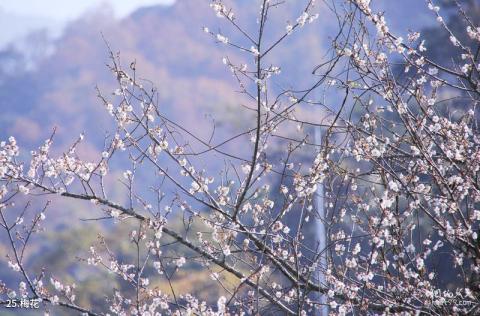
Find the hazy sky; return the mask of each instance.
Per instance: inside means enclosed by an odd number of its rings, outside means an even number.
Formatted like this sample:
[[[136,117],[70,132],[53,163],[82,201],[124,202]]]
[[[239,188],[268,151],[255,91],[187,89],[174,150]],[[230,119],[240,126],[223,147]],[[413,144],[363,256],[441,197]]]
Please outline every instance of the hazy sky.
[[[176,0],[0,0],[0,48],[6,44],[36,29],[46,28],[55,33],[59,33],[65,24],[69,21],[81,15],[88,10],[106,4],[114,9],[115,14],[119,17],[127,15],[139,7],[160,4],[171,4]]]

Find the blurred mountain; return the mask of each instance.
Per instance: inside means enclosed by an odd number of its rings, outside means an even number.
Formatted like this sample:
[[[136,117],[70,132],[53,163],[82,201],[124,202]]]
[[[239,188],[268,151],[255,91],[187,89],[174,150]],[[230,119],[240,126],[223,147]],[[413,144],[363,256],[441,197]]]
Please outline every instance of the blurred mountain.
[[[31,35],[28,41],[31,45],[20,51],[11,47],[0,52],[0,111],[0,135],[3,139],[11,134],[19,136],[21,141],[32,143],[48,136],[54,126],[58,126],[62,139],[70,139],[83,131],[88,131],[89,141],[101,140],[110,121],[96,95],[95,86],[107,93],[114,88],[113,78],[105,65],[108,61],[108,51],[102,35],[115,51],[119,51],[125,66],[135,60],[141,77],[151,80],[159,90],[160,103],[166,114],[188,126],[204,127],[211,121],[199,122],[198,118],[213,112],[220,117],[235,118],[231,114],[232,108],[242,102],[239,94],[234,92],[237,86],[229,71],[221,62],[222,57],[227,55],[236,62],[246,61],[250,56],[229,50],[222,46],[215,44],[213,39],[202,31],[202,26],[208,26],[212,31],[222,29],[234,41],[251,46],[236,35],[231,33],[232,29],[215,16],[209,6],[209,1],[181,0],[170,6],[154,6],[140,9],[124,19],[116,20],[110,9],[93,11],[67,26],[62,37],[47,45],[45,33],[41,32]],[[314,79],[309,75],[313,67],[321,60],[335,26],[333,16],[319,4],[320,20],[288,39],[280,48],[277,55],[270,57],[273,63],[280,64],[284,73],[288,73],[288,77],[281,77],[278,82],[285,86],[294,84],[301,87]],[[271,23],[274,27],[267,30],[268,40],[272,41],[283,32],[287,21],[295,21],[306,1],[287,1],[284,7],[272,13]],[[238,20],[248,30],[255,30],[257,7],[246,1],[236,2],[231,1]],[[34,71],[25,66],[32,51],[45,58],[35,58]],[[398,1],[386,1],[383,6],[395,8],[399,6]],[[54,51],[44,55],[37,53],[48,49]],[[405,21],[400,16],[393,21]],[[200,132],[209,129],[197,128]],[[395,10],[396,14],[403,10]]]
[[[60,135],[70,138],[85,130],[89,131],[90,140],[103,135],[109,120],[96,96],[95,88],[96,84],[106,93],[113,89],[113,78],[105,65],[108,61],[107,47],[102,39],[101,32],[115,50],[121,51],[122,59],[128,64],[135,59],[142,77],[152,80],[159,89],[162,105],[166,112],[191,113],[200,105],[232,101],[232,87],[225,83],[226,72],[221,63],[222,54],[201,30],[202,22],[212,21],[207,2],[200,6],[194,1],[180,3],[171,8],[161,6],[140,11],[120,21],[115,20],[111,12],[96,12],[70,24],[65,31],[63,36],[54,43],[54,53],[37,63],[34,71],[23,69],[26,53],[10,48],[0,53],[1,68],[4,75],[0,83],[1,135],[3,139],[11,134],[18,135],[21,140],[30,142],[45,138],[55,125],[60,128]]]

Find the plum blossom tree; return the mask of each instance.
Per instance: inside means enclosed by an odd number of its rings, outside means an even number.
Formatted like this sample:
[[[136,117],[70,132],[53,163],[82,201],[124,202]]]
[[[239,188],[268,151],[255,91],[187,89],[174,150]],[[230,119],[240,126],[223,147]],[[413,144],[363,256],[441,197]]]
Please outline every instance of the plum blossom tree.
[[[8,265],[21,280],[20,284],[0,284],[3,305],[16,298],[38,299],[40,306],[48,311],[53,305],[88,315],[190,315],[271,314],[308,315],[327,310],[332,315],[361,314],[475,314],[479,312],[480,216],[480,144],[477,107],[480,90],[480,31],[458,2],[458,14],[465,22],[464,34],[455,34],[446,24],[440,8],[430,1],[426,1],[433,17],[450,36],[449,44],[462,52],[453,63],[438,64],[427,57],[428,40],[413,30],[405,39],[390,32],[385,16],[366,0],[333,1],[321,4],[322,10],[330,10],[338,20],[338,32],[332,38],[330,51],[313,71],[315,83],[307,88],[284,88],[274,79],[282,70],[268,61],[285,40],[319,17],[313,0],[308,1],[296,20],[281,26],[282,34],[272,41],[264,39],[270,17],[283,2],[261,0],[256,33],[245,30],[233,11],[221,1],[215,0],[210,5],[232,32],[237,32],[244,40],[238,43],[222,31],[204,30],[214,41],[250,56],[250,64],[238,64],[226,56],[223,61],[236,80],[247,103],[238,110],[253,114],[252,126],[227,137],[220,144],[201,137],[167,117],[156,102],[157,90],[139,77],[135,62],[123,68],[119,56],[110,49],[110,68],[119,85],[112,95],[97,91],[100,100],[115,123],[115,130],[106,138],[102,154],[94,161],[84,161],[76,151],[84,138],[83,134],[64,154],[54,156],[51,151],[55,133],[26,160],[13,136],[0,144],[0,222],[9,242]],[[106,297],[104,310],[92,310],[77,303],[75,286],[55,277],[55,271],[34,271],[24,264],[24,255],[32,235],[41,233],[46,226],[49,203],[39,206],[39,196],[90,201],[102,216],[97,220],[138,224],[126,237],[137,256],[129,263],[115,253],[102,235],[90,249],[83,263],[107,270],[128,283],[133,291],[112,290]],[[170,284],[173,275],[192,262],[207,270],[223,294],[205,301],[190,294],[162,291],[151,284],[156,280]],[[132,166],[120,173],[129,199],[124,204],[111,198],[105,180],[111,176],[112,158],[121,155]],[[307,224],[312,218],[322,221],[327,232],[325,248],[312,239]],[[224,146],[242,139],[242,151],[249,154],[247,158]],[[318,212],[315,201],[317,192],[324,192],[325,212]],[[322,128],[321,142],[311,134],[309,128]],[[202,168],[210,158],[219,162],[215,168]],[[183,227],[171,225],[175,218],[183,219]],[[460,40],[465,35],[472,41],[467,45]],[[155,175],[150,185],[144,174]],[[174,255],[166,250],[173,245],[177,246]],[[226,282],[222,275],[228,275],[236,281]],[[314,107],[316,116],[304,109]],[[400,63],[404,74],[396,72]]]

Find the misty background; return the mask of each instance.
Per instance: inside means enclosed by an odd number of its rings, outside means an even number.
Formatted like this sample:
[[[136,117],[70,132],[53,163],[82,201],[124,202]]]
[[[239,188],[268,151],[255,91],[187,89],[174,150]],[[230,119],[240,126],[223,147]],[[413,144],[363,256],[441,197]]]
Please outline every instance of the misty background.
[[[218,140],[223,134],[242,127],[247,118],[235,112],[242,99],[237,92],[236,82],[222,62],[224,55],[240,63],[246,56],[219,45],[201,30],[204,25],[215,31],[223,26],[209,7],[210,0],[152,0],[130,1],[126,0],[98,1],[25,0],[19,1],[0,0],[0,139],[4,140],[13,134],[23,149],[31,150],[39,146],[57,128],[54,146],[58,153],[72,143],[80,133],[86,132],[86,143],[82,145],[82,155],[87,160],[100,156],[105,133],[113,123],[96,95],[95,86],[107,94],[115,89],[115,80],[106,65],[109,61],[107,47],[102,35],[115,52],[119,52],[125,66],[134,61],[141,77],[151,80],[158,89],[160,106],[166,115],[200,134],[208,134],[213,120],[219,124]],[[57,201],[47,214],[54,230],[46,232],[29,253],[31,267],[49,266],[53,271],[64,271],[60,277],[77,282],[79,289],[78,305],[102,305],[104,293],[110,292],[112,285],[123,286],[111,276],[104,276],[109,282],[98,282],[98,271],[79,265],[75,258],[66,258],[66,254],[88,251],[88,245],[95,241],[96,233],[105,227],[96,222],[70,221],[92,215],[86,213],[85,203],[74,204]],[[289,76],[279,78],[283,85],[307,86],[314,78],[310,75],[329,47],[336,26],[334,17],[317,2],[320,15],[318,20],[287,41],[271,59]],[[412,0],[378,0],[372,1],[377,8],[385,10],[387,20],[393,32],[405,38],[408,30],[429,29],[434,36],[435,19],[428,10],[424,1]],[[194,294],[217,291],[207,275],[199,273],[188,277],[177,276],[175,285]],[[282,33],[288,20],[296,20],[305,1],[288,0],[284,10],[277,12],[270,22]],[[255,28],[257,5],[252,5],[253,1],[231,1],[237,17],[251,29]],[[7,281],[11,273],[3,262],[8,249],[0,242],[0,279]],[[128,235],[128,227],[109,227],[115,234]],[[127,245],[120,245],[118,249],[128,255]],[[193,288],[194,283],[204,285],[200,288]],[[121,193],[116,196],[121,203]]]

